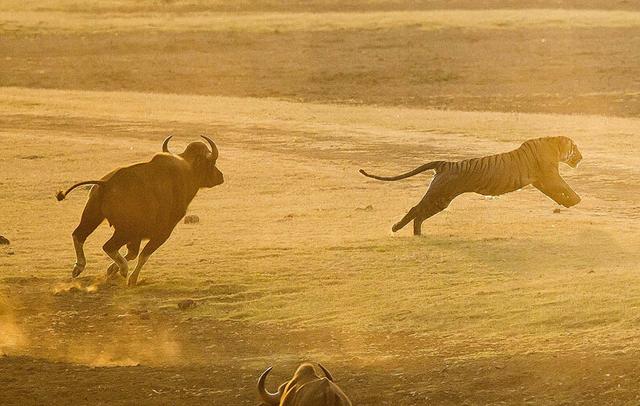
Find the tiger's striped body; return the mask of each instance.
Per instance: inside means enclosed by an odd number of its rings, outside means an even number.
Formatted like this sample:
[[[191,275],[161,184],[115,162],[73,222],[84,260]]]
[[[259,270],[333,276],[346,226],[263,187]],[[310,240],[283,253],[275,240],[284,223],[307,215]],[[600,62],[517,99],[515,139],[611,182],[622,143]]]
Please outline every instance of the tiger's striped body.
[[[363,175],[380,180],[393,181],[410,177],[427,170],[435,170],[435,175],[426,194],[418,205],[414,206],[405,217],[393,226],[392,231],[397,231],[413,220],[414,224],[414,234],[420,235],[422,221],[445,209],[453,199],[460,194],[472,192],[484,195],[496,196],[511,192],[531,184],[558,203],[566,207],[571,207],[579,202],[580,198],[566,183],[559,174],[558,163],[563,162],[575,168],[582,157],[575,143],[567,137],[545,137],[526,141],[518,148],[509,152],[454,162],[446,161],[436,161],[428,163],[402,175],[387,177],[371,175],[360,169]]]

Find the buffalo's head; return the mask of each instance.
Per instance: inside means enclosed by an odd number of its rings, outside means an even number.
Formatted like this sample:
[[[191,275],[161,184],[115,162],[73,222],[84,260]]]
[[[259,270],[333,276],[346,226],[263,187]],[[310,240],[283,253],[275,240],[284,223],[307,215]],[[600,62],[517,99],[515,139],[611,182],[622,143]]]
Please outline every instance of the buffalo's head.
[[[183,153],[179,155],[184,159],[191,164],[199,186],[210,188],[222,184],[224,180],[223,174],[216,166],[217,159],[219,154],[217,147],[213,141],[208,136],[202,136],[209,144],[211,150],[202,142],[193,142],[188,145]],[[168,136],[164,141],[162,146],[163,152],[169,153],[168,144],[172,136]]]

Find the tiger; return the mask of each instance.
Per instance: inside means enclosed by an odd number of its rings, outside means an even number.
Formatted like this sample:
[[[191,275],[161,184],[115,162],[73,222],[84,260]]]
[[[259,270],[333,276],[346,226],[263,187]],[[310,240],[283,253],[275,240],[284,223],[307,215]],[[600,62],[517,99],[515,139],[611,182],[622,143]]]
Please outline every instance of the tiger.
[[[566,183],[559,173],[559,161],[575,169],[582,159],[582,155],[574,141],[567,136],[557,136],[532,139],[526,141],[517,149],[503,153],[458,161],[435,161],[424,164],[406,173],[395,176],[379,176],[370,174],[361,168],[358,172],[367,177],[384,181],[395,181],[411,177],[429,170],[434,170],[435,174],[424,197],[416,206],[412,207],[404,217],[391,228],[395,233],[413,221],[413,235],[421,236],[422,222],[447,208],[454,198],[464,193],[472,192],[487,196],[498,196],[532,185],[557,203],[567,208],[578,204],[581,200],[580,196]]]

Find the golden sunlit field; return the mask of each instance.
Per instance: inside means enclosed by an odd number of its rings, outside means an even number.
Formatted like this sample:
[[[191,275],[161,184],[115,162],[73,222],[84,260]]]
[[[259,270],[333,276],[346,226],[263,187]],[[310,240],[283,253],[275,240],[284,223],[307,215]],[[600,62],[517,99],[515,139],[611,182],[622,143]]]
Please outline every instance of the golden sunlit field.
[[[304,359],[324,363],[355,405],[640,404],[640,250],[640,9],[634,2],[576,1],[361,1],[142,1],[0,1],[0,233],[11,245],[0,245],[0,405],[259,405],[255,382],[265,367],[274,366],[267,387],[274,391]],[[107,281],[105,270],[111,262],[101,248],[112,232],[105,221],[86,242],[87,270],[77,279],[70,278],[75,256],[71,237],[89,193],[82,187],[58,203],[54,193],[79,181],[98,179],[116,167],[149,160],[171,133],[174,153],[206,133],[217,142],[225,184],[198,192],[187,213],[200,217],[197,224],[180,224],[142,270],[138,286],[130,289],[120,276]],[[565,210],[532,187],[498,197],[461,195],[443,212],[425,222],[422,237],[411,236],[411,225],[394,234],[390,228],[424,195],[431,171],[400,182],[382,183],[359,175],[360,167],[381,174],[398,174],[432,160],[457,160],[513,150],[528,138],[566,134],[578,144],[585,159],[576,170],[561,164],[561,174],[582,198],[581,204]]]

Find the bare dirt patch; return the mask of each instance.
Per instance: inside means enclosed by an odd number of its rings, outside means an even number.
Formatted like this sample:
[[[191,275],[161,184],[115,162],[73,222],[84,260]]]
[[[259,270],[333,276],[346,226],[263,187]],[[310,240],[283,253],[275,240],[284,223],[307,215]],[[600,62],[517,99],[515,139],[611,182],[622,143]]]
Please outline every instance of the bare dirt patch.
[[[491,403],[633,402],[638,395],[632,376],[637,374],[636,270],[638,225],[636,172],[638,120],[579,116],[455,112],[297,103],[258,99],[103,92],[77,92],[5,88],[2,104],[2,162],[9,187],[1,204],[15,255],[0,255],[3,295],[11,304],[11,324],[23,338],[23,345],[4,346],[0,366],[5,398],[20,399],[27,387],[33,399],[66,404],[71,397],[85,403],[201,404],[205,403],[256,404],[254,381],[265,365],[275,365],[274,379],[282,379],[304,358],[328,363],[356,404]],[[166,245],[151,260],[137,289],[126,289],[122,280],[103,281],[108,262],[99,249],[110,230],[104,224],[87,243],[89,266],[83,279],[69,280],[74,255],[69,237],[85,200],[81,193],[61,204],[52,195],[64,184],[103,174],[114,166],[148,158],[159,149],[165,134],[172,132],[177,150],[202,131],[214,136],[221,149],[220,166],[229,182],[198,196],[191,207],[203,220],[197,226],[181,224]],[[554,215],[555,205],[532,189],[489,200],[467,195],[424,225],[426,237],[392,236],[388,227],[423,194],[428,176],[392,184],[374,183],[356,173],[360,166],[391,174],[431,159],[470,156],[511,149],[522,139],[559,132],[575,138],[586,158],[578,171],[562,170],[584,199],[580,206]],[[198,305],[182,311],[178,304],[190,299]],[[34,213],[30,222],[22,222],[24,212]],[[26,155],[43,156],[35,161],[22,159]],[[89,376],[82,387],[72,384]]]
[[[301,360],[323,361],[356,405],[491,404],[638,404],[640,289],[637,285],[640,235],[640,158],[638,6],[631,2],[585,1],[479,1],[253,2],[181,0],[167,2],[46,0],[7,1],[0,4],[0,231],[11,243],[0,248],[0,405],[49,404],[256,405],[255,379],[266,366],[274,365],[273,381],[283,381]],[[111,231],[104,223],[87,242],[88,268],[80,279],[69,278],[74,259],[70,234],[79,218],[87,191],[79,189],[63,203],[55,202],[55,191],[78,181],[99,177],[116,167],[151,158],[169,133],[176,151],[205,132],[218,142],[225,185],[199,193],[189,211],[200,218],[198,224],[179,224],[169,241],[151,258],[136,289],[127,289],[122,279],[105,280],[108,259],[99,249]],[[562,167],[562,174],[583,198],[579,206],[557,212],[557,206],[531,187],[496,199],[462,196],[449,209],[426,222],[422,239],[389,229],[425,192],[429,174],[387,185],[358,175],[359,167],[386,174],[402,172],[430,160],[464,158],[511,150],[527,138],[559,134],[571,136],[586,157],[577,171]]]

